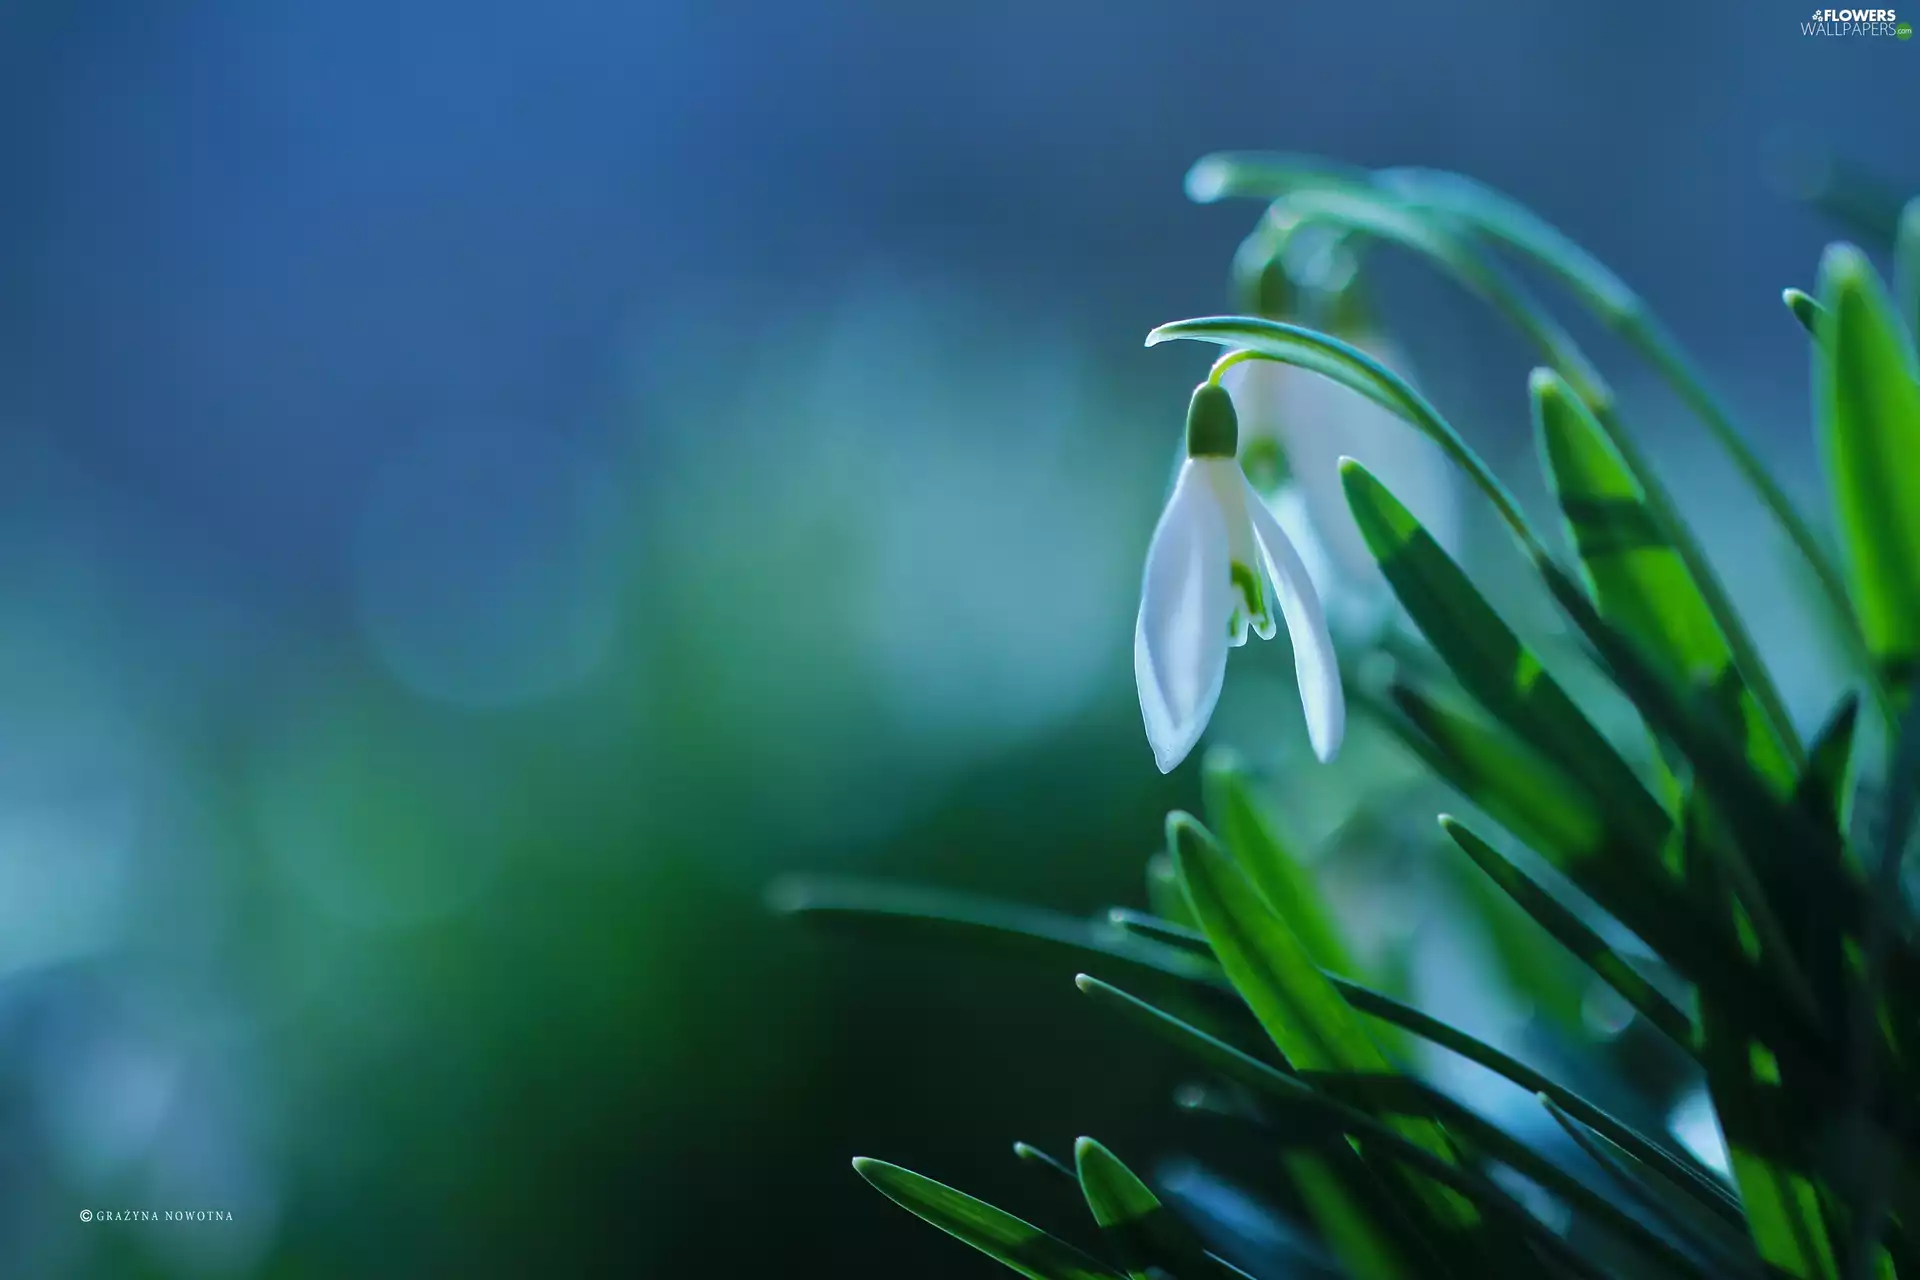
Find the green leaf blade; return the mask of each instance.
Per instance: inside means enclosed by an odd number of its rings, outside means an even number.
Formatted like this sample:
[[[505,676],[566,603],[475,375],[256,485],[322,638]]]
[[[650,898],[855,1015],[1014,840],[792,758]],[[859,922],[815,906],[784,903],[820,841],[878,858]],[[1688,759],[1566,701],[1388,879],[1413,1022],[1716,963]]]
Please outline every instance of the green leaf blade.
[[[1189,815],[1176,812],[1168,818],[1168,840],[1192,907],[1225,973],[1289,1063],[1297,1069],[1391,1075],[1393,1066],[1285,922],[1278,917],[1211,834]],[[1413,1183],[1414,1193],[1444,1231],[1472,1230],[1480,1224],[1474,1206],[1447,1189],[1422,1179]],[[1393,1126],[1409,1142],[1441,1161],[1453,1161],[1454,1153],[1443,1131],[1431,1122],[1404,1118]]]
[[[1158,1275],[1241,1277],[1246,1273],[1208,1252],[1188,1226],[1166,1207],[1148,1186],[1112,1152],[1094,1138],[1084,1136],[1075,1141],[1075,1173],[1096,1224],[1117,1249],[1135,1280],[1155,1280]]]
[[[976,1198],[905,1168],[867,1157],[854,1159],[854,1169],[881,1193],[914,1214],[1031,1280],[1116,1280],[1116,1274],[1090,1256],[1029,1223]]]
[[[1872,266],[1857,248],[1836,244],[1822,257],[1818,296],[1831,321],[1821,328],[1815,382],[1824,458],[1845,550],[1851,591],[1861,628],[1884,679],[1895,686],[1911,681],[1920,663],[1920,465],[1920,386],[1913,381],[1914,355]]]
[[[1229,750],[1210,751],[1203,767],[1203,787],[1209,819],[1235,861],[1246,872],[1269,905],[1284,920],[1318,967],[1350,975],[1358,973],[1346,944],[1307,867],[1282,838],[1279,831],[1257,803],[1245,762]]]
[[[1722,686],[1736,705],[1749,760],[1783,792],[1792,787],[1796,771],[1766,709],[1753,696],[1735,664],[1733,652],[1687,562],[1665,534],[1642,486],[1596,419],[1557,373],[1539,368],[1529,380],[1537,438],[1546,471],[1599,613],[1643,646],[1680,686]]]
[[[1383,1053],[1352,1015],[1300,941],[1258,893],[1257,889],[1210,833],[1189,815],[1176,812],[1168,818],[1168,840],[1194,913],[1228,977],[1287,1060],[1300,1069],[1384,1072],[1392,1069]]]
[[[1624,761],[1501,618],[1464,573],[1414,517],[1371,473],[1351,458],[1342,462],[1341,478],[1356,525],[1399,600],[1464,687],[1488,711],[1546,757],[1583,782],[1642,849],[1658,849],[1671,826],[1670,818]]]
[[[1449,836],[1495,884],[1540,925],[1681,1048],[1692,1053],[1696,1033],[1690,1018],[1648,982],[1593,930],[1461,822],[1444,815],[1439,821]]]

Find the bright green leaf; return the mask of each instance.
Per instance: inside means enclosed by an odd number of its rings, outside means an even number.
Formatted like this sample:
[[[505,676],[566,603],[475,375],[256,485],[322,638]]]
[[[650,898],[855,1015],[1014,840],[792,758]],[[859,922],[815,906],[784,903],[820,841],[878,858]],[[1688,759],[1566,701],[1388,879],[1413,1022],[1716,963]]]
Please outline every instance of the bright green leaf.
[[[1237,864],[1247,873],[1268,903],[1286,923],[1318,966],[1357,977],[1357,970],[1309,869],[1283,841],[1273,822],[1256,803],[1245,763],[1233,752],[1219,748],[1208,753],[1202,773],[1208,817]]]
[[[1393,1067],[1293,933],[1206,829],[1184,812],[1168,817],[1168,841],[1191,905],[1225,973],[1287,1060],[1297,1069],[1389,1074]],[[1455,1196],[1417,1182],[1414,1188],[1431,1213],[1449,1228],[1471,1228],[1478,1222],[1472,1207]],[[1405,1119],[1396,1126],[1407,1140],[1442,1161],[1454,1158],[1444,1133],[1430,1123]]]
[[[1791,787],[1795,771],[1764,709],[1756,702],[1733,664],[1733,654],[1693,576],[1648,507],[1646,493],[1586,406],[1553,371],[1539,368],[1529,379],[1535,426],[1545,468],[1600,614],[1638,642],[1681,686],[1726,684],[1737,703],[1748,753],[1760,771],[1783,791]]]
[[[1828,478],[1844,546],[1855,607],[1863,631],[1886,681],[1897,686],[1911,680],[1920,668],[1920,385],[1914,381],[1914,353],[1873,268],[1858,248],[1835,244],[1822,257],[1818,296],[1832,321],[1822,328],[1815,366],[1816,401]]]

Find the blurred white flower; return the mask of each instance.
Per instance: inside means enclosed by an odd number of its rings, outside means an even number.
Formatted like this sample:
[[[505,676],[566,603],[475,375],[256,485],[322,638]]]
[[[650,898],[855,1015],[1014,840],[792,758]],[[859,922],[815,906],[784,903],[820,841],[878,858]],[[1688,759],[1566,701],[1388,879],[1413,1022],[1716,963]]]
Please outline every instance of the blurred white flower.
[[[1168,773],[1188,755],[1208,724],[1221,690],[1228,647],[1244,644],[1249,629],[1264,639],[1275,635],[1274,600],[1288,627],[1310,740],[1321,761],[1333,758],[1344,732],[1344,702],[1337,661],[1313,581],[1294,544],[1253,488],[1235,458],[1237,429],[1233,402],[1224,388],[1205,382],[1195,392],[1189,412],[1186,459],[1152,540],[1145,569],[1135,642],[1135,672],[1146,730],[1160,770]]]
[[[1242,424],[1240,457],[1251,481],[1300,550],[1316,586],[1339,623],[1361,626],[1375,620],[1391,595],[1347,507],[1339,479],[1338,459],[1352,456],[1382,481],[1450,553],[1459,550],[1458,476],[1439,446],[1390,411],[1324,376],[1271,360],[1249,359],[1224,370],[1220,381],[1232,395]],[[1364,331],[1344,338],[1391,370],[1408,377],[1404,359],[1385,337]]]

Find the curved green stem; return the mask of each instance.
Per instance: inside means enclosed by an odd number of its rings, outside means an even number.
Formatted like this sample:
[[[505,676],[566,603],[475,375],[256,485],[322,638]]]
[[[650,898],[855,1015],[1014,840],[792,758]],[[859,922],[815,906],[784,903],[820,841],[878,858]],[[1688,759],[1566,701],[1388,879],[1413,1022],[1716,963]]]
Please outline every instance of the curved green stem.
[[[1232,348],[1215,363],[1210,379],[1216,382],[1222,372],[1248,359],[1266,359],[1302,368],[1337,381],[1399,416],[1434,441],[1486,496],[1529,554],[1549,555],[1514,498],[1494,473],[1429,402],[1399,376],[1362,351],[1328,334],[1283,322],[1244,317],[1203,317],[1160,325],[1147,336],[1147,346],[1177,339],[1201,340]]]
[[[1745,625],[1701,549],[1656,476],[1619,421],[1610,387],[1564,328],[1516,282],[1466,240],[1452,234],[1444,224],[1405,207],[1378,191],[1358,191],[1343,187],[1299,190],[1274,201],[1267,218],[1284,222],[1325,219],[1407,247],[1437,263],[1461,285],[1482,298],[1533,342],[1551,367],[1563,377],[1592,412],[1648,495],[1647,511],[1697,583],[1703,599],[1728,642],[1736,666],[1786,752],[1796,766],[1804,760],[1804,750],[1782,698]],[[1759,461],[1744,453],[1757,470]]]
[[[1847,644],[1875,701],[1892,724],[1894,705],[1873,660],[1839,572],[1814,534],[1687,355],[1635,291],[1596,258],[1547,221],[1502,192],[1453,172],[1416,168],[1390,169],[1369,173],[1309,156],[1219,152],[1196,163],[1187,178],[1187,193],[1198,202],[1240,196],[1274,199],[1328,191],[1387,193],[1410,209],[1448,218],[1535,263],[1561,281],[1575,297],[1655,367],[1726,452],[1812,570],[1821,593],[1840,622]],[[1770,682],[1752,679],[1750,640],[1727,629],[1731,648],[1748,651],[1740,667],[1790,747],[1798,743],[1781,716],[1781,701]],[[1698,548],[1685,539],[1677,543],[1686,558],[1699,561]],[[1702,580],[1710,601],[1724,593]],[[1920,218],[1910,206],[1908,216],[1920,228]],[[1578,390],[1581,384],[1561,369]]]

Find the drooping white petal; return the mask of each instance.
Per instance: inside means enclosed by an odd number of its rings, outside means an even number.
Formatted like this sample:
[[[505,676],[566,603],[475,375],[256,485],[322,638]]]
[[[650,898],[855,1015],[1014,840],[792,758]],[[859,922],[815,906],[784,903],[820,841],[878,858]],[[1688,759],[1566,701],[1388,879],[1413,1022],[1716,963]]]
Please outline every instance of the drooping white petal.
[[[1249,485],[1247,506],[1289,634],[1310,741],[1317,757],[1323,762],[1333,759],[1344,737],[1345,705],[1337,658],[1319,600],[1306,567],[1285,532]]]
[[[1197,458],[1190,463],[1196,473],[1203,476],[1211,488],[1226,525],[1230,582],[1233,588],[1233,631],[1229,641],[1234,648],[1245,644],[1249,628],[1262,639],[1271,639],[1277,632],[1277,622],[1262,566],[1262,557],[1247,514],[1248,488],[1238,461],[1228,458]]]
[[[1191,461],[1184,466],[1149,546],[1135,640],[1135,670],[1144,724],[1160,770],[1168,773],[1188,755],[1202,734],[1218,700],[1223,680],[1234,601],[1229,566],[1227,523],[1212,487]]]

